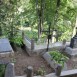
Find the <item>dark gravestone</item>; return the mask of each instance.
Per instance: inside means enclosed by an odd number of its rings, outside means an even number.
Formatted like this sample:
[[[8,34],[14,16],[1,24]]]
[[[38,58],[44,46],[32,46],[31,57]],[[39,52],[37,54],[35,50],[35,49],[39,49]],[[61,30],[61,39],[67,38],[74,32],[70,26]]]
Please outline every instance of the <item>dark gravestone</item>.
[[[73,48],[77,48],[77,37],[75,37],[71,38],[71,40],[70,47]]]
[[[72,39],[71,37],[70,47],[73,48],[77,48],[77,27],[76,29],[76,34]]]
[[[7,52],[12,52],[12,48],[10,44],[8,39],[4,38],[2,39],[0,39],[0,53]]]

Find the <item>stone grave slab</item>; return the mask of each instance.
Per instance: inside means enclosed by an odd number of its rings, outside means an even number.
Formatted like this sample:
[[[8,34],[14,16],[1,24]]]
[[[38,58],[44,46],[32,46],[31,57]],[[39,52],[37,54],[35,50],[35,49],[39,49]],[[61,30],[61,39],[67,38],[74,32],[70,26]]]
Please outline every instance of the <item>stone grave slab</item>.
[[[0,39],[0,53],[8,52],[12,52],[12,48],[10,44],[8,39],[6,38],[2,38],[4,39]]]
[[[66,47],[64,52],[68,55],[68,57],[72,58],[73,59],[77,58],[77,48]]]

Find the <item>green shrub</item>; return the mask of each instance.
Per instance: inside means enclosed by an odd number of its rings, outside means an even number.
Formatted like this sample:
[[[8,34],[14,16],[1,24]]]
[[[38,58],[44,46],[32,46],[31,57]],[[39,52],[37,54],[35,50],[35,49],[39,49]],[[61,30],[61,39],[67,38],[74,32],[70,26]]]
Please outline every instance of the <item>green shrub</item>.
[[[52,59],[56,61],[58,63],[62,65],[62,67],[64,67],[64,63],[68,60],[68,57],[65,56],[58,51],[52,51],[48,53],[51,55]]]
[[[29,37],[30,39],[34,39],[36,43],[38,40],[38,32],[36,31],[32,31],[26,30],[25,33],[25,35]],[[42,43],[43,43],[46,37],[47,36],[43,33],[41,36],[40,41]]]
[[[21,36],[15,36],[15,37],[11,39],[11,43],[12,42],[18,46],[22,46],[23,42],[23,41]]]
[[[5,73],[6,65],[4,64],[0,64],[0,77],[4,77]]]
[[[25,30],[25,35],[29,37],[31,40],[33,38],[36,42],[38,38],[38,33],[35,31],[31,31],[27,30],[26,32]]]

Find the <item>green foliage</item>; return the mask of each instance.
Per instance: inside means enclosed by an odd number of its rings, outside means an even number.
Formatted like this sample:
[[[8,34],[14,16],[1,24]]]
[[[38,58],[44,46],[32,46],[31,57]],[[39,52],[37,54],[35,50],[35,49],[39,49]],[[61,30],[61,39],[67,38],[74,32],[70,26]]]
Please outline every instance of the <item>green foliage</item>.
[[[6,65],[4,64],[0,64],[0,77],[4,77],[5,73]]]
[[[37,31],[33,30],[34,31],[25,30],[24,33],[25,31],[25,35],[31,39],[35,39],[33,40],[37,43],[36,44],[44,43],[46,38],[46,35],[43,33],[41,36],[40,41],[38,41],[38,35]]]
[[[62,40],[67,39],[67,41],[70,41],[71,40],[71,36],[72,32],[68,30],[62,34],[60,38],[59,36],[59,41],[64,41]]]
[[[39,75],[44,76],[46,72],[44,68],[45,67],[40,67],[36,73],[38,74],[36,75]]]
[[[18,5],[17,7],[18,0],[9,0],[11,1],[7,0],[6,1],[4,0],[2,1],[2,5],[0,7],[0,13],[1,11],[0,15],[1,17],[0,21],[0,25],[2,29],[2,35],[9,38],[10,39],[17,35],[18,30],[17,27],[18,26],[17,22],[19,21],[17,11],[17,9]]]
[[[68,59],[69,58],[65,56],[58,51],[52,51],[48,53],[51,55],[52,59],[56,61],[58,63],[62,65],[63,68],[64,66],[64,61],[65,63]]]
[[[20,36],[16,36],[12,38],[11,41],[12,42],[18,46],[22,46],[23,42],[22,37]]]
[[[16,36],[18,35],[16,34],[20,31],[16,28],[19,27],[20,27],[20,24],[22,27],[25,23],[26,21],[30,24],[27,26],[29,26],[33,29],[38,29],[38,28],[37,24],[39,23],[38,20],[37,12],[36,11],[36,2],[38,1],[38,8],[41,8],[41,0],[5,0],[1,0],[0,5],[0,26],[2,29],[2,35],[8,37],[11,41],[11,39],[16,37],[19,40]],[[58,32],[62,32],[63,33],[59,36],[58,36],[60,41],[61,39],[62,41],[62,37],[64,39],[66,39],[64,38],[69,39],[68,37],[68,33],[69,35],[68,31],[72,32],[71,33],[69,36],[71,37],[70,35],[72,35],[74,24],[75,26],[75,22],[77,14],[77,0],[60,0],[61,2],[60,1],[60,5],[61,6],[57,7],[56,8],[57,0],[42,0],[43,5],[45,5],[42,10],[44,11],[43,18],[43,22],[44,20],[43,24],[42,29],[48,30],[48,24],[49,22],[53,23],[51,25],[51,29],[52,31],[54,27]],[[29,34],[31,38],[35,38],[36,41],[37,39],[39,37],[34,35],[38,33],[31,33],[33,34]],[[68,26],[67,25],[68,24],[64,24],[65,19],[66,21],[70,21],[72,24]],[[57,16],[56,13],[56,9],[57,11]],[[68,27],[71,26],[70,28]],[[65,27],[67,26],[67,28]],[[56,20],[58,21],[55,21]],[[17,40],[16,41],[17,43]]]
[[[11,58],[11,62],[14,63],[16,63],[16,59],[15,58]]]
[[[38,37],[37,35],[38,35],[37,32],[38,31],[32,31],[26,30],[25,33],[25,35],[31,39],[33,38],[36,42]]]
[[[52,24],[51,24],[51,30],[53,30],[54,27],[58,32],[62,32],[60,33],[61,35],[60,36],[58,36],[59,37],[59,40],[62,40],[62,37],[65,38],[68,40],[68,35],[69,33],[65,33],[66,32],[66,30],[71,30],[70,32],[71,32],[71,36],[70,37],[72,36],[73,28],[75,24],[75,20],[76,20],[77,13],[76,12],[77,12],[77,6],[76,6],[77,5],[77,1],[76,0],[60,0],[60,6],[58,7],[56,5],[57,4],[57,0],[53,0],[51,1],[51,0],[49,0],[47,1],[47,0],[42,0],[43,4],[45,4],[45,6],[44,6],[44,17],[43,18],[45,19],[43,21],[44,21],[44,23],[46,23],[46,24],[43,25],[42,27],[44,30],[45,28],[48,29],[47,25],[48,26],[48,24],[47,23],[51,22]],[[36,7],[35,3],[36,4],[36,2],[38,2],[38,6],[39,6],[39,8],[41,8],[41,0],[30,0],[32,4],[34,9],[35,9],[34,7]],[[74,23],[74,24],[71,24],[71,25],[67,26],[68,24],[64,24],[65,19],[66,21],[70,21],[71,23]],[[66,26],[67,26],[67,29],[66,29]],[[69,26],[72,26],[69,28]],[[65,36],[65,37],[63,37],[63,36]],[[57,9],[57,12],[56,12]],[[64,34],[62,35],[62,34]],[[38,18],[37,18],[38,19]],[[56,21],[55,21],[56,20]],[[66,23],[66,22],[65,22]],[[68,32],[68,31],[67,31]],[[57,33],[58,34],[58,33]],[[65,35],[64,35],[65,34]],[[60,38],[61,37],[61,38]]]

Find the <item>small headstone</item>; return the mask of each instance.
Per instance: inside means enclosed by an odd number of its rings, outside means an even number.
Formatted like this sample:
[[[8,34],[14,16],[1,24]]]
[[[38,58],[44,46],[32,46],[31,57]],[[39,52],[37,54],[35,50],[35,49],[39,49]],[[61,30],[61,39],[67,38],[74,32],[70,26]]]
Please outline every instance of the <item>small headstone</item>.
[[[5,72],[5,77],[15,77],[14,66],[12,63],[11,63],[7,64],[7,66]]]
[[[57,76],[60,76],[62,68],[61,64],[60,66],[59,64],[56,69],[56,71],[55,71]]]
[[[32,66],[28,66],[27,69],[27,77],[33,77],[33,67]]]

